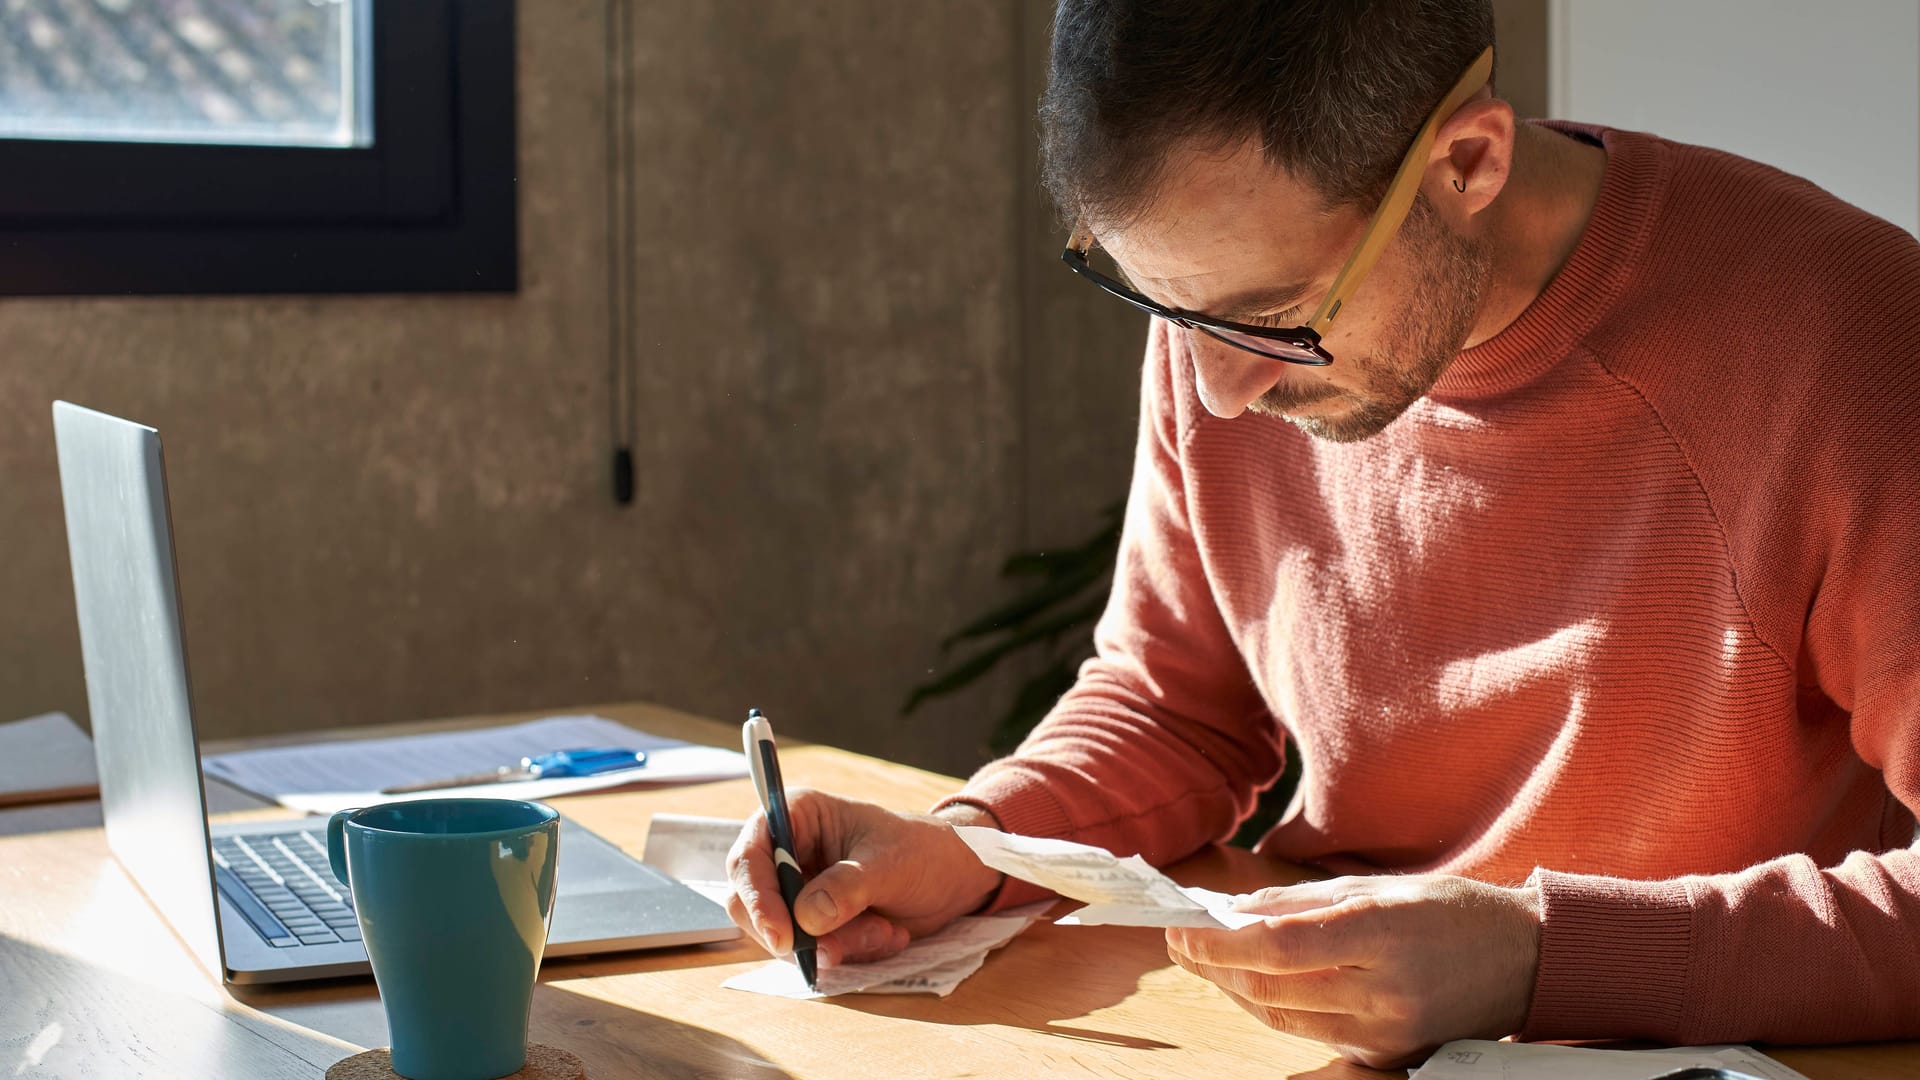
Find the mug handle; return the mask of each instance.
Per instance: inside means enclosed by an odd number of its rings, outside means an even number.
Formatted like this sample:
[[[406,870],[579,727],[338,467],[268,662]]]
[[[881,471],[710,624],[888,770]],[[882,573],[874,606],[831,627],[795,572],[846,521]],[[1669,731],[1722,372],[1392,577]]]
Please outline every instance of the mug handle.
[[[327,828],[327,848],[329,861],[333,875],[342,886],[350,888],[347,865],[344,830],[346,819],[360,809],[356,807],[337,811],[331,815]]]

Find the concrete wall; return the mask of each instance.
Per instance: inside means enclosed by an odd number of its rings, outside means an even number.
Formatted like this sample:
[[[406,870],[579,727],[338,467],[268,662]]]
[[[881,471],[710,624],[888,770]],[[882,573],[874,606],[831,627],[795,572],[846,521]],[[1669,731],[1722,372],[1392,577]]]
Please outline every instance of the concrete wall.
[[[1042,82],[1050,5],[1009,0],[634,3],[633,131],[637,171],[638,501],[621,509],[608,496],[602,5],[592,0],[545,0],[518,5],[522,290],[517,296],[0,300],[0,717],[85,707],[47,403],[61,397],[155,424],[165,437],[202,735],[217,736],[639,698],[728,719],[757,703],[788,732],[955,772],[972,768],[1008,681],[897,720],[898,703],[934,660],[938,638],[999,594],[994,572],[1010,550],[1076,540],[1126,487],[1143,323],[1075,280],[1055,260],[1061,239],[1035,183],[1032,104]]]
[[[1493,0],[1496,23],[1496,82],[1500,95],[1511,103],[1520,117],[1548,117],[1548,0]]]
[[[906,689],[928,670],[938,638],[994,597],[997,563],[1017,546],[1073,537],[1092,522],[1081,510],[1124,492],[1141,326],[1059,283],[1055,310],[1082,314],[1087,345],[1055,359],[1026,342],[1030,297],[1053,293],[1028,232],[1039,201],[1030,177],[1030,13],[1012,1],[635,4],[634,143],[638,170],[639,500],[622,510],[608,496],[602,4],[547,0],[520,5],[520,173],[523,288],[518,296],[0,300],[0,716],[85,707],[48,415],[52,398],[70,399],[156,424],[165,437],[202,733],[214,736],[639,697],[726,718],[758,703],[792,732],[954,770],[970,767],[990,718],[990,691],[896,720]],[[1036,401],[1034,391],[1065,387],[1072,402]]]

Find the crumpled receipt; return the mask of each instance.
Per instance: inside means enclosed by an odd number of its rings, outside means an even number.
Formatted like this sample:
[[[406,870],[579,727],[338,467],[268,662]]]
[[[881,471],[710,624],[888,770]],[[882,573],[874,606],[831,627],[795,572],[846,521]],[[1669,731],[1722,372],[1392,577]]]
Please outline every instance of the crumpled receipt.
[[[1086,904],[1058,921],[1062,925],[1117,925],[1163,927],[1237,928],[1262,921],[1262,914],[1232,911],[1233,896],[1201,888],[1178,885],[1136,855],[1122,859],[1101,848],[1062,840],[1027,837],[983,827],[959,826],[955,831],[987,866]]]
[[[808,987],[792,960],[778,960],[725,981],[725,987],[790,998],[819,998],[848,993],[930,993],[945,997],[983,964],[988,953],[1011,940],[1045,913],[1052,901],[1045,901],[988,916],[964,917],[935,934],[914,941],[900,953],[878,962],[820,967],[817,990]],[[642,860],[724,906],[732,891],[724,859],[744,825],[744,821],[662,813],[653,816]]]
[[[796,965],[788,960],[775,960],[755,970],[725,980],[725,987],[790,998],[820,998],[849,993],[929,993],[944,997],[983,965],[988,953],[1011,940],[1044,914],[1052,902],[1044,901],[991,915],[961,917],[936,933],[913,941],[899,954],[874,962],[819,967],[817,990],[807,986]]]

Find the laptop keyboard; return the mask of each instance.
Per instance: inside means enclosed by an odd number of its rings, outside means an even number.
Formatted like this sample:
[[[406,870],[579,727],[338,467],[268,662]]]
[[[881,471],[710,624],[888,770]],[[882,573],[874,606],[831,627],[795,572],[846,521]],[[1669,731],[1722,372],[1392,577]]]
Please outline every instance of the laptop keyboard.
[[[213,837],[213,856],[219,890],[269,943],[277,948],[361,940],[349,890],[333,878],[324,844],[311,832]]]

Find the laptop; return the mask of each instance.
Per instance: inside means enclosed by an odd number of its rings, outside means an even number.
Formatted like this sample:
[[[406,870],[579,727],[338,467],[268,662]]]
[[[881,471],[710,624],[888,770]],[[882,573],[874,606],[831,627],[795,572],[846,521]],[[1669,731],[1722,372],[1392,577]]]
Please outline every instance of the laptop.
[[[151,428],[61,401],[52,411],[106,838],[116,858],[209,972],[230,983],[273,983],[369,973],[348,890],[330,874],[323,818],[210,824],[207,816],[159,434]],[[546,953],[547,957],[714,942],[739,936],[722,907],[630,856],[586,828],[562,818],[556,899]]]

